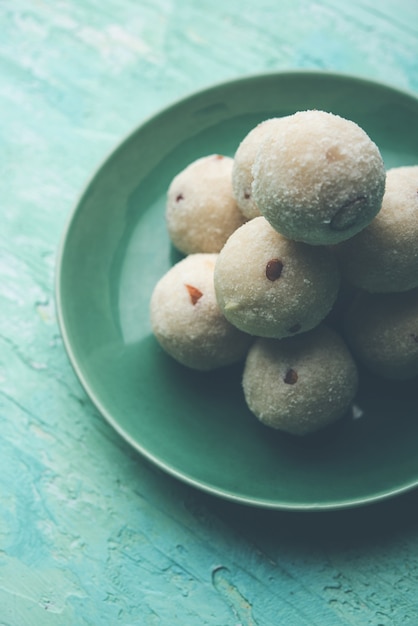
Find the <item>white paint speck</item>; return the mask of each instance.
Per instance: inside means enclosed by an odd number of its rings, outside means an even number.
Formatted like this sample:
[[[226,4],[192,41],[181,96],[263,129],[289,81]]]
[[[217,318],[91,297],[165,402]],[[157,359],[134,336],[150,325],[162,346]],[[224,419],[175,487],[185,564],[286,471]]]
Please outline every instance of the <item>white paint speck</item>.
[[[354,404],[352,406],[352,419],[355,419],[353,420],[359,419],[364,416],[364,412],[358,405]]]

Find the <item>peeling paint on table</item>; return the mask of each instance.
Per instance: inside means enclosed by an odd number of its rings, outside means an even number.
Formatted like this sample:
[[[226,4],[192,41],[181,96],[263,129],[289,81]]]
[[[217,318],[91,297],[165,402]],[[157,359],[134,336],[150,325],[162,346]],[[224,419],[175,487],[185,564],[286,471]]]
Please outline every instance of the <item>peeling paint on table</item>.
[[[159,626],[345,626],[415,626],[418,622],[418,494],[414,493],[369,508],[323,514],[278,513],[248,509],[199,493],[152,468],[117,435],[92,406],[70,367],[58,330],[53,294],[56,251],[67,217],[84,184],[104,157],[127,132],[156,110],[198,88],[246,74],[293,68],[318,68],[353,73],[418,92],[418,3],[414,0],[354,0],[348,4],[330,0],[238,1],[110,0],[0,0],[2,35],[0,42],[1,237],[0,252],[0,626]]]

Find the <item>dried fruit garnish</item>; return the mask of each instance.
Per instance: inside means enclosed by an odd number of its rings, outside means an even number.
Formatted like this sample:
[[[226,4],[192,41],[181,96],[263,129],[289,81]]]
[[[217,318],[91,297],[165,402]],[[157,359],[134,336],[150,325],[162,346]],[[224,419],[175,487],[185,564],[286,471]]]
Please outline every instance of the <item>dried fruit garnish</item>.
[[[266,265],[265,273],[268,280],[273,281],[277,280],[281,276],[283,268],[283,263],[279,258],[275,258],[268,261]]]
[[[367,196],[360,196],[345,203],[334,215],[330,223],[331,230],[336,231],[342,231],[351,228],[357,221],[367,204]]]
[[[327,161],[332,162],[340,160],[344,157],[340,150],[339,146],[338,145],[334,145],[329,148],[326,152],[325,156],[326,156]]]
[[[290,384],[292,385],[296,383],[298,379],[298,375],[296,371],[295,370],[290,368],[291,369],[288,369],[285,376],[283,380],[286,384]]]
[[[188,284],[184,284],[187,289],[189,293],[192,304],[195,305],[198,301],[203,295],[203,294],[200,290],[193,286]]]

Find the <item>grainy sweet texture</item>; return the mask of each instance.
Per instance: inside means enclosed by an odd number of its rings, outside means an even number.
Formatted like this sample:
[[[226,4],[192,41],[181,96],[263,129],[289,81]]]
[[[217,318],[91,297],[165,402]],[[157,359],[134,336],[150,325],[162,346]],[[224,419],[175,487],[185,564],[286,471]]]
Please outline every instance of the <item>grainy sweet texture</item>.
[[[358,384],[358,375],[355,363],[342,338],[334,331],[322,325],[305,334],[281,340],[259,338],[250,349],[246,361],[243,376],[243,390],[248,407],[261,422],[270,427],[296,435],[305,435],[318,430],[342,417],[354,398]]]
[[[245,218],[250,219],[260,216],[260,212],[254,200],[252,189],[253,176],[252,171],[253,166],[260,144],[266,136],[274,131],[277,132],[281,123],[282,118],[271,118],[260,123],[249,132],[243,139],[235,152],[232,173],[232,178],[233,192],[240,209]]]
[[[216,253],[220,251],[227,239],[245,220],[234,198],[232,188],[232,175],[233,159],[222,155],[215,154],[200,158],[190,164],[174,178],[168,189],[166,211],[166,220],[168,232],[173,245],[180,251],[186,254],[199,253]]]
[[[177,361],[191,368],[199,370],[209,370],[231,364],[244,358],[252,341],[251,337],[239,331],[226,320],[219,309],[214,292],[213,275],[217,255],[201,253],[188,256],[172,267],[159,281],[154,289],[150,303],[151,323],[154,334],[163,349]]]
[[[404,291],[418,287],[418,166],[406,166],[387,170],[386,187],[380,212],[364,230],[349,240],[336,246],[336,252],[340,261],[342,271],[352,284],[371,292],[384,293]]]
[[[249,410],[265,425],[295,435],[308,435],[341,418],[349,408],[358,389],[358,372],[354,357],[375,373],[394,380],[418,376],[418,288],[418,257],[415,246],[418,236],[418,166],[400,167],[386,173],[379,150],[365,132],[353,122],[324,111],[302,111],[289,116],[265,120],[250,131],[239,144],[234,159],[214,154],[194,161],[172,180],[168,193],[166,214],[168,231],[174,245],[189,256],[178,263],[156,284],[151,301],[151,318],[154,334],[164,350],[179,362],[194,369],[210,370],[245,359],[242,386]],[[339,322],[344,318],[344,336],[325,324]],[[379,295],[362,292],[359,288],[387,292]],[[336,256],[344,272],[342,284]]]
[[[218,303],[226,318],[233,324],[242,330],[256,336],[281,338],[309,330],[321,322],[332,308],[338,293],[340,277],[333,254],[324,247],[314,247],[286,239],[271,227],[264,217],[259,216],[241,226],[228,240],[218,257],[215,268],[215,287]]]
[[[418,288],[403,293],[375,294],[361,292],[350,307],[345,317],[345,331],[348,343],[355,357],[374,373],[389,379],[410,379],[418,375]]]
[[[254,200],[262,214],[278,232],[291,239],[315,245],[333,244],[348,239],[368,225],[380,209],[385,185],[385,167],[378,148],[362,128],[353,122],[336,115],[322,111],[301,111],[281,119],[280,125],[265,136],[259,147],[252,171],[254,180],[252,186]]]

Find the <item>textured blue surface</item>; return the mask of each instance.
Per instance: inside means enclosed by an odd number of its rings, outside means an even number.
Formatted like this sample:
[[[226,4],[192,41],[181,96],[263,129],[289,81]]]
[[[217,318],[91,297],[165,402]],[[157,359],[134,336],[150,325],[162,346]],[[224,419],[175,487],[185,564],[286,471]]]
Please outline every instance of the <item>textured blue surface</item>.
[[[0,148],[0,626],[107,626],[111,625],[230,626],[342,626],[415,626],[418,622],[418,495],[414,493],[371,508],[328,514],[272,513],[246,509],[205,496],[152,469],[119,438],[93,408],[74,375],[63,350],[54,310],[53,282],[56,251],[65,223],[82,187],[102,159],[131,128],[174,99],[212,83],[242,75],[279,69],[315,68],[354,73],[418,92],[418,5],[416,0],[354,0],[348,4],[331,0],[239,1],[109,0],[18,0],[0,2]]]

